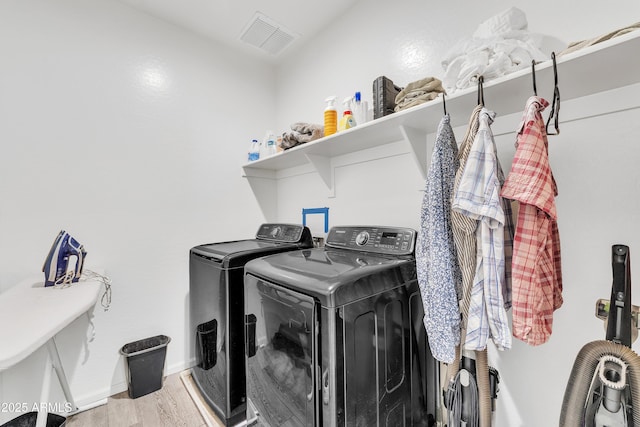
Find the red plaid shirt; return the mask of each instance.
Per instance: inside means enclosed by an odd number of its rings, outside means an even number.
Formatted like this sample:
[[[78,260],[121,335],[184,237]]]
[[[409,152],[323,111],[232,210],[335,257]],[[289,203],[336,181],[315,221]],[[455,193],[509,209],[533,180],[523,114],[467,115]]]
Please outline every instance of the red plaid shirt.
[[[548,160],[548,142],[543,119],[541,113],[548,105],[547,101],[538,97],[531,97],[527,102],[516,144],[516,151],[510,172],[502,188],[501,196],[518,201],[519,205],[512,260],[513,336],[532,345],[544,344],[549,338],[552,331],[553,312],[563,304],[560,247],[555,199],[558,193]]]

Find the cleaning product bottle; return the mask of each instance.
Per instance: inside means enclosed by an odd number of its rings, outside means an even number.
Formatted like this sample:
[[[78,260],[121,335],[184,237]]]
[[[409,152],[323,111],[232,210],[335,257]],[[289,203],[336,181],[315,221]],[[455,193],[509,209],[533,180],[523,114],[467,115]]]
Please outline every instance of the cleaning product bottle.
[[[351,111],[351,107],[352,97],[346,97],[343,102],[344,109],[343,110],[343,115],[339,123],[338,127],[338,131],[342,131],[350,128],[355,126],[356,124]]]
[[[361,92],[356,92],[355,94],[354,101],[352,109],[352,113],[355,119],[356,125],[361,125],[367,122],[367,113],[368,105],[366,101],[361,101]]]
[[[327,102],[327,106],[324,111],[324,136],[329,136],[337,132],[337,112],[335,104],[337,97],[335,96],[330,96],[324,101]]]
[[[254,161],[259,159],[260,155],[260,145],[257,139],[253,139],[248,154],[248,161]]]

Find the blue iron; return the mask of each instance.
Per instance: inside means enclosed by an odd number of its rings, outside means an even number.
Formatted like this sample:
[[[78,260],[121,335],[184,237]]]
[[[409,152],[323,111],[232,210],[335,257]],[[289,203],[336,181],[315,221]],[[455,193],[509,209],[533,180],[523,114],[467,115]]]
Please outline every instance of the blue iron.
[[[42,270],[45,275],[45,287],[63,284],[78,282],[81,276],[86,252],[81,244],[67,233],[63,229],[57,236],[47,256]]]

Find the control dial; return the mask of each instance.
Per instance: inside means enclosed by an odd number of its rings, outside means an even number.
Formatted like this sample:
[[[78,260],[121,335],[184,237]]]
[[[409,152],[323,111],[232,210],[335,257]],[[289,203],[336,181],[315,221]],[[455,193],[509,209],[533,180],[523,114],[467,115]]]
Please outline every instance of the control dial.
[[[276,238],[281,234],[281,227],[277,226],[272,229],[269,234],[270,234],[270,237],[275,239]]]
[[[368,232],[366,231],[361,231],[356,237],[356,244],[359,246],[364,246],[368,242],[369,238],[370,237]]]

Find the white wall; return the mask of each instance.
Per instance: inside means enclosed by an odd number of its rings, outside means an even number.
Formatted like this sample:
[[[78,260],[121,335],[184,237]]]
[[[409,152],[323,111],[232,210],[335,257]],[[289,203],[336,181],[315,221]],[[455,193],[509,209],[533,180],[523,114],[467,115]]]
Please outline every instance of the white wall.
[[[539,347],[531,347],[516,340],[511,350],[500,353],[490,348],[490,362],[499,369],[501,378],[495,425],[502,427],[532,427],[557,425],[567,380],[576,355],[586,342],[605,338],[603,324],[593,316],[597,298],[609,298],[611,283],[611,244],[622,243],[631,246],[632,277],[639,276],[634,256],[640,246],[640,200],[637,196],[640,182],[640,174],[635,164],[640,155],[636,139],[639,130],[640,84],[607,93],[562,103],[562,135],[550,138],[550,159],[560,192],[557,200],[562,248],[565,304],[555,315],[554,332],[549,342]],[[470,36],[479,22],[511,6],[507,1],[429,3],[416,0],[401,0],[397,2],[372,1],[360,2],[306,46],[296,50],[278,67],[278,125],[282,130],[295,121],[322,122],[323,100],[328,95],[347,96],[360,89],[370,101],[372,80],[384,74],[401,86],[428,75],[441,76],[440,59],[457,40]],[[310,168],[303,166],[282,172],[278,187],[278,219],[294,220],[300,208],[330,206],[330,225],[362,223],[417,227],[424,183],[411,156],[401,143],[388,147],[389,158],[370,153],[358,153],[336,159],[334,196]],[[544,0],[533,5],[519,5],[527,14],[530,31],[546,34],[568,42],[592,37],[635,22],[640,13],[640,3],[627,0],[604,12],[595,8],[583,8],[579,13],[561,3]],[[503,168],[509,170],[514,151],[515,130],[520,115],[502,116],[498,110],[498,117],[493,127]],[[549,99],[553,88],[539,88],[539,93]],[[454,129],[459,140],[464,134],[464,126]],[[567,75],[560,75],[560,91],[564,80],[572,79]],[[427,135],[428,145],[433,143],[434,135]],[[637,291],[634,303],[640,301]]]
[[[81,405],[126,389],[122,360],[118,352],[125,343],[158,334],[171,336],[166,365],[170,373],[185,368],[188,283],[188,250],[198,243],[251,237],[264,218],[239,167],[245,160],[249,142],[274,123],[275,80],[273,67],[238,55],[234,52],[115,2],[104,0],[7,0],[0,2],[0,138],[2,149],[0,162],[0,291],[39,271],[56,233],[64,228],[87,247],[87,268],[103,267],[113,280],[113,301],[110,311],[95,308],[96,339],[82,347],[88,320],[81,318],[59,336],[62,360],[71,381],[71,389]],[[0,400],[19,402],[37,400],[43,360],[42,351],[0,376]],[[0,422],[11,416],[2,412]],[[36,312],[38,307],[23,307]]]
[[[171,336],[167,364],[170,373],[186,367],[186,301],[188,289],[188,249],[198,243],[252,236],[263,217],[240,169],[250,139],[270,128],[281,131],[294,121],[320,122],[326,95],[348,96],[358,89],[370,100],[372,79],[384,74],[401,85],[425,76],[441,74],[440,59],[456,41],[471,34],[480,21],[511,6],[507,1],[427,3],[416,0],[359,2],[306,47],[292,49],[276,70],[108,0],[5,0],[0,3],[0,139],[4,151],[0,159],[0,289],[6,289],[24,277],[38,273],[55,234],[64,227],[88,247],[88,266],[104,267],[114,282],[113,306],[108,312],[95,309],[96,339],[82,343],[88,322],[81,318],[59,336],[63,360],[79,403],[88,403],[124,389],[124,368],[117,351],[126,342],[162,333]],[[551,160],[560,190],[558,203],[565,283],[565,305],[557,313],[551,342],[535,349],[516,342],[512,351],[490,355],[502,377],[496,425],[509,427],[551,425],[558,421],[562,394],[574,357],[585,342],[604,337],[601,325],[593,316],[594,299],[610,295],[610,244],[625,243],[634,248],[640,241],[637,224],[640,210],[635,196],[640,178],[631,163],[640,154],[634,143],[638,132],[637,110],[606,115],[621,99],[640,100],[640,90],[636,86],[601,98],[563,104],[562,117],[586,117],[596,109],[597,117],[563,124],[562,135],[552,139]],[[338,160],[334,198],[318,177],[303,167],[288,172],[278,185],[278,219],[284,221],[300,221],[300,208],[330,206],[331,224],[370,223],[417,227],[424,181],[401,144],[393,144],[360,161],[356,154]],[[601,8],[582,8],[578,14],[572,6],[546,0],[525,7],[531,30],[569,41],[591,37],[638,20],[640,3],[626,0],[602,13]],[[36,400],[43,357],[40,352],[0,376],[0,401]],[[508,169],[513,150],[513,128],[519,117],[499,117],[495,125],[504,169]],[[0,414],[1,424],[10,414]]]

